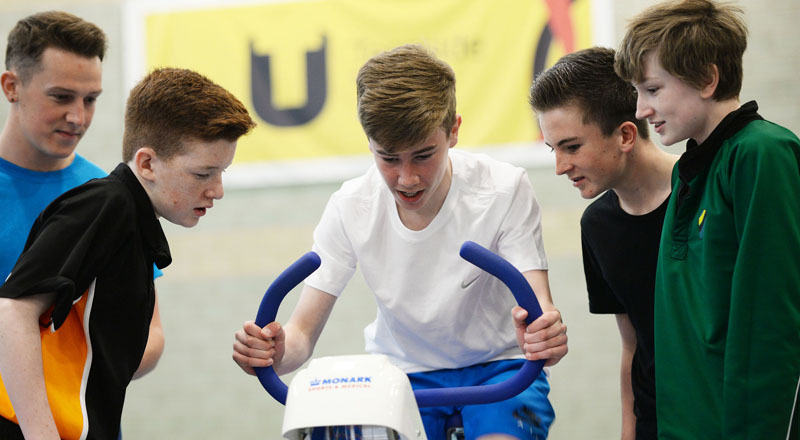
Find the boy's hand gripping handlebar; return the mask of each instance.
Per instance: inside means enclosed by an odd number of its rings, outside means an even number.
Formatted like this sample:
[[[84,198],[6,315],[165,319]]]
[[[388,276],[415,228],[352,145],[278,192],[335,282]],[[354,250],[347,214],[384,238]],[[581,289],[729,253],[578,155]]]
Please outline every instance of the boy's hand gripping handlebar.
[[[518,394],[531,385],[543,368],[545,360],[525,361],[522,368],[512,377],[500,383],[480,386],[415,390],[415,396],[419,407],[484,404],[505,400]],[[525,323],[529,324],[543,313],[530,285],[521,273],[512,265],[501,257],[472,241],[467,241],[462,246],[460,252],[461,257],[501,280],[510,289],[518,304],[529,313]],[[308,252],[296,261],[279,275],[268,288],[261,302],[255,322],[260,328],[274,321],[280,304],[287,293],[301,282],[320,266],[320,258],[315,252]],[[285,404],[288,388],[278,377],[272,366],[255,368],[258,379],[270,395],[280,403]]]

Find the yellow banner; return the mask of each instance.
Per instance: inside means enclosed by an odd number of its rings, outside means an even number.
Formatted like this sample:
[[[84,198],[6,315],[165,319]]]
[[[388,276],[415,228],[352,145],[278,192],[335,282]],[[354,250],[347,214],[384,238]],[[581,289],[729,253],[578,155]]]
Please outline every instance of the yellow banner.
[[[229,89],[246,104],[259,123],[253,134],[242,139],[236,157],[237,163],[359,154],[367,153],[367,142],[357,118],[355,79],[359,67],[373,54],[407,43],[423,44],[452,66],[456,74],[458,111],[464,119],[459,138],[461,146],[493,145],[539,140],[538,128],[526,99],[533,76],[566,53],[591,45],[590,0],[402,0],[327,0],[282,3],[146,14],[145,21],[147,69],[166,66],[189,68],[200,72]]]

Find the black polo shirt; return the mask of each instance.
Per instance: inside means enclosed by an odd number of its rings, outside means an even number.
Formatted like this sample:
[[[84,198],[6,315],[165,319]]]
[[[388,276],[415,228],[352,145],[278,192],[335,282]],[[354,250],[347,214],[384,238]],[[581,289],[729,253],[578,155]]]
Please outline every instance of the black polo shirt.
[[[0,296],[12,298],[55,292],[54,304],[42,318],[41,330],[45,380],[51,408],[62,438],[69,439],[88,433],[87,438],[117,438],[125,390],[139,365],[145,349],[154,306],[153,263],[160,269],[172,262],[168,244],[149,198],[127,164],[120,164],[108,177],[92,180],[65,193],[50,204],[34,223],[24,250],[7,280],[0,288]],[[16,422],[5,388],[0,384],[0,414],[5,420],[0,420],[0,434],[9,426],[8,420]]]

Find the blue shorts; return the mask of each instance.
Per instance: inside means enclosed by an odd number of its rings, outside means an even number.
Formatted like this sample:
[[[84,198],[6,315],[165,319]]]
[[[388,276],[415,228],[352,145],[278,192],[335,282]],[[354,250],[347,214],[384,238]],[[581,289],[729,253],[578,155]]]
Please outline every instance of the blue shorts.
[[[555,416],[554,411],[547,397],[551,388],[543,371],[530,387],[515,397],[508,400],[491,404],[448,407],[419,408],[428,440],[445,440],[445,423],[451,415],[460,411],[462,416],[465,439],[470,440],[486,434],[507,434],[522,439],[545,439]],[[469,386],[499,383],[514,375],[522,367],[523,359],[514,359],[486,363],[458,369],[433,371],[408,374],[413,389],[418,389]]]

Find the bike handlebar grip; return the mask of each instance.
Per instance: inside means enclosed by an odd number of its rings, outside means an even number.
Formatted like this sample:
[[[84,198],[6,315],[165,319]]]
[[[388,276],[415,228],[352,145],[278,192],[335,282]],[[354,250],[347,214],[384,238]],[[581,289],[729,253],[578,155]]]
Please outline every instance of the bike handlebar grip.
[[[427,407],[457,405],[470,405],[490,403],[508,399],[520,393],[532,384],[543,368],[545,360],[525,362],[520,370],[512,377],[498,384],[452,388],[442,388],[415,390],[415,396],[419,407]],[[467,241],[462,246],[460,255],[466,260],[501,280],[511,291],[520,306],[528,311],[527,323],[529,324],[543,313],[533,291],[524,276],[512,265],[501,257],[473,242]],[[275,320],[279,306],[286,295],[320,266],[320,258],[315,252],[307,252],[279,275],[268,288],[261,302],[255,321],[256,325],[262,327]],[[288,388],[280,379],[271,367],[255,367],[256,375],[264,388],[275,400],[285,405]]]
[[[319,256],[313,252],[308,252],[302,256],[280,274],[268,288],[263,297],[255,321],[256,326],[263,327],[275,320],[279,306],[286,295],[319,267],[321,263]],[[277,375],[273,367],[258,367],[254,368],[257,376],[262,385],[271,396],[280,403],[285,405],[288,388]]]
[[[542,315],[542,311],[534,292],[526,278],[511,264],[503,258],[474,242],[470,241],[465,241],[461,248],[460,254],[464,259],[499,279],[508,287],[519,305],[529,312],[525,323],[530,324],[537,318]]]
[[[520,393],[531,385],[543,368],[545,360],[526,361],[521,369],[510,378],[500,383],[488,385],[451,388],[419,389],[414,392],[419,407],[429,407],[459,405],[470,405],[492,403],[508,399]],[[512,265],[501,257],[472,241],[467,241],[461,246],[460,255],[466,260],[501,280],[511,291],[519,305],[528,311],[527,324],[531,323],[542,314],[542,310],[530,285],[523,275]]]

